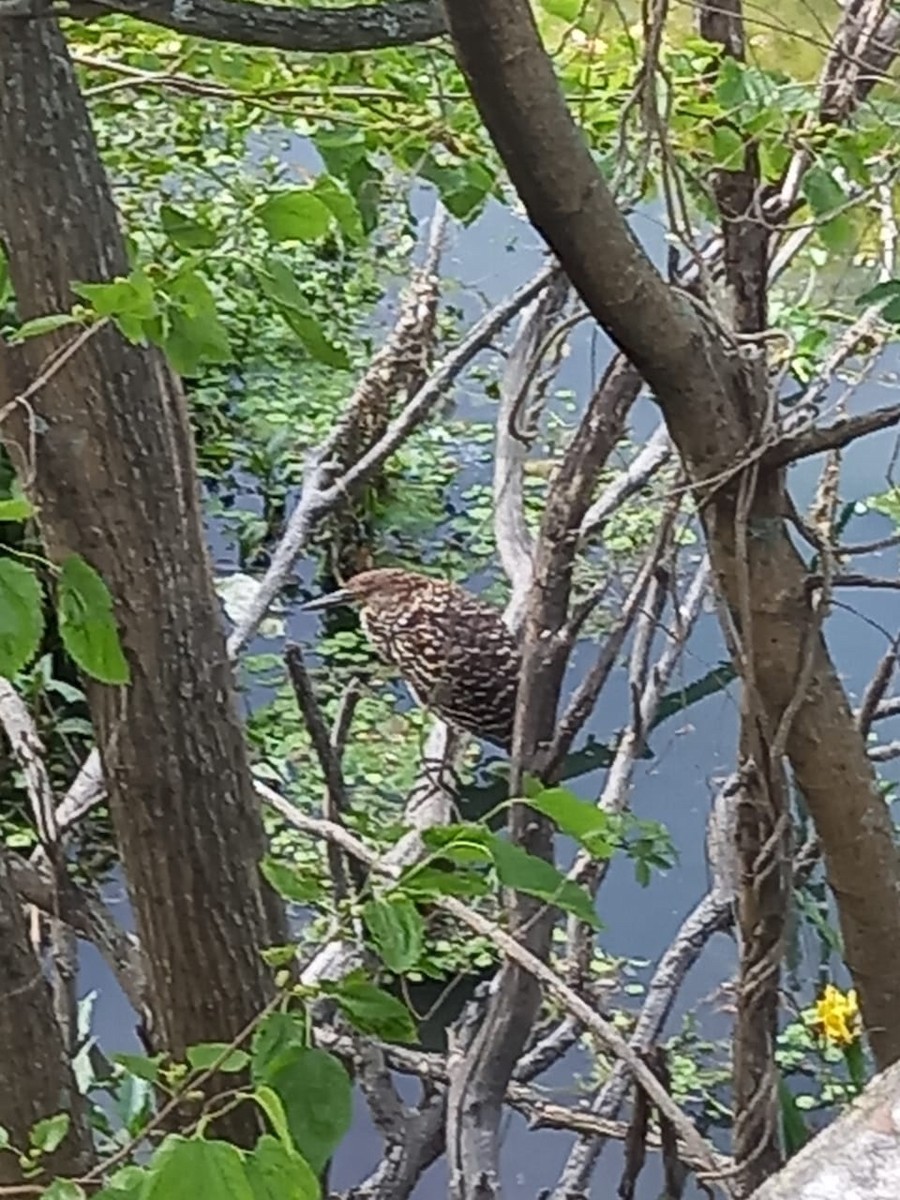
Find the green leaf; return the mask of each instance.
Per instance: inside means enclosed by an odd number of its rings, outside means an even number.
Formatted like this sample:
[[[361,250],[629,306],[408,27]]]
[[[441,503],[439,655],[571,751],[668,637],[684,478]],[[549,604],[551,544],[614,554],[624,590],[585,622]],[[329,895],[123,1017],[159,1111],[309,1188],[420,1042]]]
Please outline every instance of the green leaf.
[[[445,870],[433,865],[411,868],[409,874],[403,876],[401,881],[405,891],[425,898],[443,895],[472,898],[490,894],[491,886],[483,876],[469,871],[455,871]]]
[[[266,1081],[281,1099],[295,1146],[314,1172],[319,1175],[337,1147],[350,1128],[352,1120],[352,1083],[345,1069],[338,1059],[325,1051],[294,1046],[280,1056]]]
[[[135,343],[145,340],[145,324],[157,316],[158,310],[152,283],[142,269],[136,268],[126,277],[120,277],[108,283],[72,283],[72,291],[90,304],[98,315],[111,317],[127,339]]]
[[[748,94],[744,77],[744,68],[731,57],[724,57],[721,61],[719,67],[719,77],[716,87],[716,99],[721,108],[727,111],[736,109],[748,99]]]
[[[293,1145],[283,1105],[277,1093],[270,1087],[263,1084],[254,1089],[253,1097],[265,1114],[278,1138],[290,1149]]]
[[[385,1041],[410,1043],[418,1040],[416,1025],[407,1007],[397,998],[367,980],[349,976],[336,985],[328,985],[327,992],[334,997],[345,1016],[360,1032],[377,1037]]]
[[[541,0],[541,8],[550,15],[565,21],[570,24],[576,24],[584,9],[583,0]]]
[[[10,558],[0,558],[0,676],[11,678],[31,661],[39,646],[44,626],[41,589],[35,571]]]
[[[866,307],[890,299],[900,298],[900,279],[890,279],[879,283],[859,296],[855,302],[858,307]]]
[[[186,1054],[187,1061],[191,1068],[198,1070],[204,1070],[210,1068],[219,1057],[226,1051],[228,1044],[224,1043],[211,1042],[198,1044],[188,1048]],[[224,1073],[235,1073],[243,1070],[250,1062],[250,1055],[244,1050],[234,1047],[217,1069]]]
[[[31,517],[35,510],[29,501],[23,497],[13,497],[6,499],[0,499],[0,522],[18,522],[23,521]]]
[[[327,206],[335,219],[343,235],[352,242],[359,243],[364,240],[365,234],[359,209],[352,195],[331,174],[318,177],[314,186],[315,195]]]
[[[193,270],[186,269],[179,272],[177,276],[170,282],[168,291],[170,299],[180,308],[190,316],[214,316],[216,309],[215,296],[203,277]]]
[[[848,214],[838,214],[818,227],[818,236],[827,248],[832,251],[841,251],[857,244],[856,226]]]
[[[556,787],[541,791],[526,801],[532,807],[551,819],[563,833],[575,838],[595,857],[606,859],[611,857],[618,843],[609,814],[596,806],[583,801],[567,788]]]
[[[298,1153],[270,1135],[263,1135],[258,1141],[254,1151],[245,1158],[246,1172],[255,1200],[319,1200],[321,1191],[317,1177],[306,1162]]]
[[[298,868],[267,857],[260,863],[260,869],[264,877],[274,889],[285,899],[299,903],[308,903],[322,899],[323,892],[321,883],[318,878],[314,877],[308,868]]]
[[[10,1143],[10,1137],[8,1129],[4,1126],[0,1125],[0,1151],[8,1147]]]
[[[744,160],[745,144],[743,138],[733,129],[724,125],[716,125],[712,131],[712,147],[716,164],[722,167],[730,169],[737,169],[742,165]]]
[[[93,1200],[139,1200],[145,1184],[149,1176],[145,1169],[129,1165],[114,1173],[110,1178],[106,1187],[93,1195]]]
[[[273,195],[259,208],[259,215],[268,234],[275,241],[315,241],[325,236],[332,227],[333,217],[329,207],[309,189],[294,189]]]
[[[85,1200],[86,1194],[83,1188],[78,1184],[70,1180],[56,1179],[41,1193],[39,1200]]]
[[[130,670],[122,650],[112,608],[112,601],[106,584],[97,572],[79,555],[71,555],[63,562],[57,589],[57,602],[60,634],[66,650],[81,669],[94,678],[108,684],[127,684],[130,680]]]
[[[588,893],[572,881],[568,881],[556,867],[498,836],[490,835],[490,846],[501,883],[515,890],[553,903],[558,907],[573,914],[594,928],[600,928],[600,924]]]
[[[267,260],[266,271],[258,270],[255,273],[263,292],[278,304],[304,313],[308,311],[309,305],[298,285],[294,274],[285,263],[274,257]]]
[[[793,1094],[784,1079],[779,1075],[778,1084],[778,1097],[781,1114],[781,1122],[786,1155],[790,1157],[797,1153],[805,1144],[810,1136],[805,1120]]]
[[[303,314],[290,309],[283,311],[282,315],[310,357],[328,366],[345,370],[349,368],[349,357],[345,349],[328,339],[317,319],[309,314]]]
[[[68,1113],[63,1112],[40,1120],[32,1127],[30,1134],[30,1144],[33,1149],[45,1153],[53,1153],[60,1145],[65,1138],[70,1128],[71,1119]]]
[[[187,1139],[178,1135],[169,1135],[155,1154],[150,1170],[150,1176],[141,1195],[141,1200],[197,1200],[201,1197],[219,1200],[255,1200],[254,1193],[247,1178],[243,1158],[237,1148],[223,1141]]]
[[[126,1054],[116,1054],[112,1056],[113,1062],[121,1066],[128,1072],[136,1077],[151,1083],[156,1083],[160,1076],[161,1065],[165,1058],[165,1053],[159,1053],[151,1057]]]
[[[74,315],[57,313],[35,318],[24,323],[12,332],[8,339],[10,344],[19,344],[31,338],[37,337],[67,326],[82,323]]]
[[[295,1048],[306,1049],[307,1035],[305,1023],[288,1013],[274,1012],[265,1017],[255,1031],[251,1045],[252,1061],[252,1076],[255,1082],[267,1082],[283,1058],[288,1057]]]
[[[266,270],[255,273],[261,288],[278,306],[283,317],[312,358],[334,368],[345,369],[349,368],[349,359],[345,349],[332,342],[326,335],[316,317],[311,313],[308,303],[289,268],[277,259],[269,259]]]
[[[398,896],[386,900],[374,899],[367,902],[363,910],[363,919],[382,958],[388,968],[397,973],[408,971],[418,962],[422,951],[424,939],[424,922],[414,903],[406,897]]]
[[[174,370],[182,376],[195,376],[203,364],[228,363],[233,356],[226,330],[214,312],[202,312],[192,313],[185,310],[175,310],[170,313],[168,331],[163,340],[163,348]]]
[[[843,190],[834,177],[832,173],[819,166],[814,166],[807,171],[802,184],[802,190],[814,214],[818,216],[831,212],[843,204],[846,198]]]
[[[209,249],[216,245],[217,237],[214,231],[208,226],[196,220],[174,206],[164,203],[160,209],[160,221],[166,236],[173,245],[182,250]]]

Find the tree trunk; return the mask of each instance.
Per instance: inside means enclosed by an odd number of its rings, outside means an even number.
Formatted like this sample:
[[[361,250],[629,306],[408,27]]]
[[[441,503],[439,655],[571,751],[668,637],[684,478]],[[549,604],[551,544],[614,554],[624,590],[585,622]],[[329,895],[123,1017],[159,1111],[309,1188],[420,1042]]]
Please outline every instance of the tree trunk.
[[[808,1142],[783,1168],[754,1192],[750,1200],[896,1200],[900,1193],[900,1066],[895,1065],[870,1081],[859,1098],[833,1122]]]
[[[11,1145],[20,1150],[28,1149],[30,1132],[36,1121],[62,1113],[70,1114],[70,1128],[56,1151],[40,1161],[50,1174],[80,1176],[92,1165],[93,1153],[84,1100],[79,1093],[54,1015],[51,993],[39,963],[29,943],[24,913],[12,884],[7,859],[0,850],[0,1041],[0,1125],[8,1131]],[[0,1185],[21,1184],[23,1177],[15,1154],[4,1152],[0,1154]]]
[[[822,637],[815,631],[803,562],[787,534],[783,471],[762,472],[752,495],[743,538],[738,537],[740,482],[750,449],[767,430],[767,400],[739,355],[730,353],[710,334],[694,309],[662,280],[629,230],[569,113],[526,0],[447,0],[448,19],[460,62],[482,116],[531,219],[553,249],[588,308],[651,385],[690,476],[700,506],[718,586],[739,632],[742,612],[751,616],[752,630],[745,630],[752,674],[773,730],[793,697],[807,653],[812,655],[809,687],[792,723],[786,752],[820,834],[829,881],[838,906],[846,960],[860,994],[862,1011],[877,1060],[882,1067],[900,1056],[900,956],[883,953],[900,931],[900,870],[889,814]]]
[[[92,684],[87,688],[116,834],[150,974],[151,1040],[179,1056],[191,1043],[231,1038],[265,1005],[274,985],[258,951],[271,940],[286,940],[282,912],[261,884],[257,867],[263,841],[203,531],[190,426],[180,385],[156,350],[131,346],[110,324],[96,332],[16,410],[2,428],[6,444],[36,504],[46,548],[54,561],[76,551],[101,573],[111,592],[133,682],[123,690]],[[22,320],[71,308],[72,281],[107,281],[128,271],[114,204],[66,46],[55,19],[4,21],[0,45],[0,155],[5,175],[0,190],[0,226]],[[70,335],[60,332],[0,350],[0,380],[4,402],[30,385]]]

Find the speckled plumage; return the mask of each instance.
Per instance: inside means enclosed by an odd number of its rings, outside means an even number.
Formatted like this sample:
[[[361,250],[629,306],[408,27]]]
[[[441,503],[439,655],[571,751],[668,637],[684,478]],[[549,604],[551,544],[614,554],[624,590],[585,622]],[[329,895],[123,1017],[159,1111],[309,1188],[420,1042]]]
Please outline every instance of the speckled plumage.
[[[497,609],[455,584],[398,568],[366,571],[352,578],[342,591],[359,606],[362,627],[380,658],[397,668],[420,704],[448,723],[510,751],[520,664],[520,650]]]

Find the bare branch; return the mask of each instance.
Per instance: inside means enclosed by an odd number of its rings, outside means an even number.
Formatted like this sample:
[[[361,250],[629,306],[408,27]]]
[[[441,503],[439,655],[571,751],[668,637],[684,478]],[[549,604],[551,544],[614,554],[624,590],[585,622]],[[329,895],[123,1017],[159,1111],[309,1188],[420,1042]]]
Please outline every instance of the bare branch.
[[[325,814],[327,818],[338,823],[342,823],[344,815],[350,811],[350,804],[343,777],[339,756],[333,745],[304,663],[300,647],[293,642],[285,646],[284,656],[292,687],[315,753],[325,778],[326,791]],[[329,867],[337,901],[348,898],[349,890],[342,853],[331,843],[328,847]],[[358,888],[365,879],[358,872],[358,864],[351,859],[350,874]]]
[[[50,853],[58,840],[58,831],[55,818],[55,804],[49,777],[44,760],[44,748],[28,709],[10,682],[0,677],[0,723],[6,732],[14,758],[21,768],[35,823],[42,844]]]
[[[895,56],[900,35],[900,19],[888,0],[847,0],[840,23],[835,33],[832,46],[823,70],[820,99],[819,118],[823,123],[841,124],[885,74]]]
[[[671,944],[659,961],[649,984],[645,1000],[629,1042],[635,1052],[645,1052],[659,1039],[685,977],[714,933],[728,928],[733,920],[731,896],[714,889],[709,892],[684,920]],[[599,1130],[585,1129],[585,1133],[591,1135],[581,1140],[573,1147],[551,1200],[559,1200],[588,1190],[591,1173],[608,1135]],[[616,1116],[627,1095],[631,1082],[631,1074],[623,1063],[619,1062],[591,1105],[590,1112],[595,1119],[610,1120]]]
[[[871,1080],[858,1100],[796,1153],[781,1170],[753,1193],[751,1200],[815,1200],[827,1197],[874,1200],[894,1200],[900,1192],[900,1139],[898,1135],[897,1097],[900,1092],[900,1064],[895,1064]]]
[[[614,512],[630,497],[642,489],[646,484],[672,456],[672,446],[665,424],[661,423],[631,462],[628,467],[614,482],[607,486],[585,514],[580,533],[584,539],[596,532]]]
[[[534,573],[525,608],[525,633],[513,743],[510,790],[513,797],[521,794],[524,766],[546,779],[545,754],[553,735],[562,680],[571,645],[566,633],[573,566],[581,525],[599,472],[621,435],[631,396],[620,388],[617,375],[608,371],[596,390],[550,486],[534,556]],[[498,1132],[505,1090],[540,1008],[541,993],[533,974],[515,960],[505,962],[491,996],[484,1022],[451,1076],[448,1116],[448,1156],[453,1196],[490,1198],[498,1193]],[[520,939],[523,948],[539,962],[548,957],[555,913],[552,907],[516,892],[509,899],[510,925]],[[511,840],[535,856],[553,861],[553,837],[550,822],[522,803],[510,805],[508,827]]]
[[[439,0],[388,0],[384,3],[357,4],[338,9],[313,5],[296,9],[267,4],[218,0],[73,0],[69,5],[63,1],[55,6],[60,15],[92,16],[119,13],[190,36],[245,45],[315,53],[337,53],[410,45],[440,37],[447,28]],[[0,18],[45,16],[45,9],[33,0],[2,0]]]
[[[645,594],[664,550],[668,535],[665,529],[661,528],[654,544],[641,566],[623,605],[621,615],[605,639],[595,662],[579,683],[558,723],[547,758],[549,775],[554,776],[561,768],[575,738],[589,717],[621,651],[628,633],[644,601]]]
[[[869,747],[868,754],[870,759],[875,762],[880,762],[891,761],[900,757],[900,741],[894,741],[889,743]]]
[[[136,939],[119,927],[100,898],[66,878],[57,886],[46,872],[9,851],[4,851],[14,887],[23,900],[49,915],[56,915],[82,937],[94,944],[110,967],[124,993],[139,1014],[146,1012],[146,978],[142,956]]]
[[[540,405],[541,389],[534,388],[534,378],[551,324],[561,311],[569,290],[568,279],[558,271],[544,291],[522,314],[500,383],[500,401],[497,413],[493,485],[495,538],[501,563],[511,585],[512,595],[509,617],[514,624],[521,619],[520,611],[531,583],[533,542],[525,519],[523,489],[523,476],[528,447],[513,426],[519,411],[528,411],[528,426],[532,426]]]
[[[777,468],[816,454],[844,447],[859,438],[900,423],[900,404],[877,409],[871,412],[842,418],[825,427],[808,429],[781,438],[762,454],[760,466],[764,468]]]

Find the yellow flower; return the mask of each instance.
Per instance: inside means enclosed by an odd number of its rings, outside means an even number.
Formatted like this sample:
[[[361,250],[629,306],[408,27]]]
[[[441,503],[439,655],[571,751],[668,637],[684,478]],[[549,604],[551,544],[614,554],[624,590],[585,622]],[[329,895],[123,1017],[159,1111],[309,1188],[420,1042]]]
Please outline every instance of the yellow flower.
[[[837,1046],[849,1046],[858,1038],[860,1030],[859,1021],[859,1011],[856,992],[853,988],[845,994],[833,985],[828,983],[822,997],[815,1005],[815,1023],[823,1037]]]

